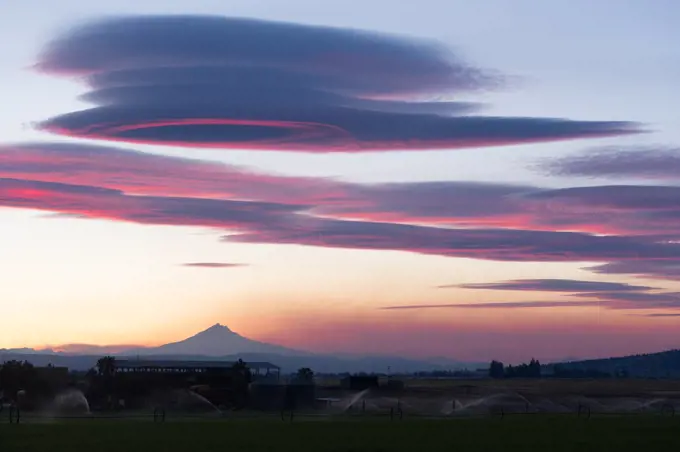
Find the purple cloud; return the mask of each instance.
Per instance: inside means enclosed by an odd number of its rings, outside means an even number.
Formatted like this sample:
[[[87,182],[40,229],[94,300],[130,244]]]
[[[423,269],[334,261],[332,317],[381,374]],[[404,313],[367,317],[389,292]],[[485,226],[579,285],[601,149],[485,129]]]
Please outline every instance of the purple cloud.
[[[194,226],[239,230],[249,230],[257,225],[266,224],[273,227],[286,220],[287,214],[302,209],[298,206],[261,202],[172,197],[144,196],[129,196],[120,191],[96,187],[0,178],[0,206],[48,211],[93,218],[132,222],[142,224]]]
[[[500,229],[453,229],[400,224],[381,223],[358,221],[343,221],[298,215],[296,221],[287,222],[286,227],[266,228],[255,232],[226,236],[224,240],[247,243],[279,243],[354,249],[381,250],[397,250],[436,255],[506,261],[605,261],[649,258],[670,259],[677,258],[680,251],[680,245],[655,243],[642,237],[600,236],[579,233]]]
[[[676,317],[680,317],[680,313],[654,313],[650,314],[645,314],[641,316],[648,317],[660,317],[665,318]]]
[[[380,308],[382,310],[405,310],[453,308],[458,309],[536,309],[551,308],[574,307],[598,307],[597,303],[582,301],[548,301],[544,302],[536,301],[530,301],[528,302],[495,302],[473,303],[467,304],[463,303],[443,304],[419,305],[404,305],[388,306]]]
[[[579,293],[570,295],[581,298],[587,298],[598,301],[602,306],[610,309],[627,310],[669,309],[680,309],[680,292],[600,292],[593,292],[591,293]]]
[[[631,291],[645,291],[654,289],[654,287],[633,285],[624,283],[562,279],[522,279],[495,283],[484,283],[440,286],[440,288],[455,288],[497,290],[528,291],[557,292],[596,292],[600,291],[605,292],[620,291],[624,292]]]
[[[680,260],[653,260],[647,259],[645,260],[617,261],[586,268],[589,270],[599,274],[632,275],[642,278],[669,280],[680,280]]]
[[[191,263],[185,263],[181,266],[196,268],[207,268],[211,269],[226,268],[236,268],[248,266],[248,264],[238,263],[229,263],[207,262],[195,262]]]
[[[669,180],[676,181],[680,172],[680,148],[672,146],[640,147],[622,147],[612,146],[589,150],[583,153],[541,163],[539,168],[551,175],[620,178],[643,178],[655,180]]]
[[[223,164],[149,154],[110,147],[70,144],[29,144],[0,146],[0,206],[35,209],[62,215],[143,223],[213,227],[243,233],[232,240],[363,249],[398,250],[437,255],[511,261],[580,261],[612,263],[595,271],[614,272],[614,265],[654,265],[657,271],[676,272],[679,245],[672,240],[677,219],[675,187],[581,187],[572,189],[546,190],[538,187],[464,182],[435,182],[388,184],[358,184],[333,180],[269,175]]]
[[[463,303],[411,305],[402,305],[388,306],[379,308],[385,310],[438,309],[442,308],[453,309],[538,309],[562,307],[587,307],[602,308],[612,310],[650,310],[657,309],[676,310],[680,309],[680,293],[666,292],[659,293],[619,292],[594,292],[592,293],[581,293],[569,295],[588,299],[587,301],[572,300],[556,301],[535,301],[501,302]],[[675,316],[676,314],[657,314],[649,316]]]
[[[0,178],[20,179],[76,185],[105,187],[129,194],[253,200],[300,204],[319,203],[341,197],[350,184],[319,178],[282,176],[260,173],[244,168],[213,162],[146,153],[117,147],[88,145],[76,143],[56,143],[44,142],[0,145]]]
[[[265,201],[309,206],[314,214],[345,219],[468,227],[497,227],[552,231],[562,230],[616,234],[666,234],[675,232],[678,187],[630,187],[622,186],[588,187],[554,190],[531,186],[453,181],[379,184],[358,184],[329,179],[284,176],[260,173],[244,168],[218,163],[150,154],[113,147],[65,143],[26,143],[0,146],[0,177],[103,187],[133,194]]]
[[[237,18],[201,16],[122,17],[94,22],[58,37],[47,46],[36,66],[45,73],[83,77],[91,89],[83,98],[96,107],[59,116],[40,123],[41,129],[68,136],[116,141],[184,146],[313,152],[356,152],[388,150],[452,149],[622,135],[639,132],[637,125],[626,122],[590,121],[529,117],[470,116],[480,105],[450,100],[438,102],[427,99],[444,98],[500,86],[501,77],[465,63],[437,42],[362,31]]]

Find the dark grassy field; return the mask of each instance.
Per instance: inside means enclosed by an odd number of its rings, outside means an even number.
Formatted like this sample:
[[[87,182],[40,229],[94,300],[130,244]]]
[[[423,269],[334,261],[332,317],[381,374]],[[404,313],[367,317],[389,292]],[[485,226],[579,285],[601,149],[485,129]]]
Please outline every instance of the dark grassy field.
[[[41,424],[0,425],[0,451],[50,451],[133,452],[140,451],[195,452],[214,451],[257,452],[264,451],[295,452],[404,451],[547,451],[645,451],[680,450],[680,417],[644,416],[606,417],[586,419],[573,416],[554,417],[529,415],[500,418],[443,420],[408,420],[391,422],[386,420],[297,420],[291,423],[272,420],[235,420],[153,423],[146,421],[78,421]]]

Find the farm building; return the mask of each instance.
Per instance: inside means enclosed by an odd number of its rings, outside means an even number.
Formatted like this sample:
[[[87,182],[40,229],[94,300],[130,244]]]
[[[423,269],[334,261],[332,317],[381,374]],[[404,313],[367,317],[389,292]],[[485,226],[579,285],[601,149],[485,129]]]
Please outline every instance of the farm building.
[[[228,373],[236,363],[232,361],[209,361],[157,360],[135,359],[116,359],[115,364],[115,373],[155,373],[187,375],[208,373],[213,374]],[[250,370],[254,380],[261,379],[273,379],[278,380],[280,375],[280,367],[268,362],[247,362],[246,365]]]

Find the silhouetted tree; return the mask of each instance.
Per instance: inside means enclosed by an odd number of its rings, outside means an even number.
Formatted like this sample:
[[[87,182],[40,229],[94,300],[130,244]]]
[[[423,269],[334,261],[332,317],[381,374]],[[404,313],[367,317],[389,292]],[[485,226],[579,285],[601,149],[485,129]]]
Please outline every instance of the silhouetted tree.
[[[528,366],[528,373],[527,377],[534,378],[540,378],[541,376],[541,366],[539,361],[535,359],[532,358]]]
[[[311,368],[306,367],[305,367],[298,369],[298,370],[295,377],[296,381],[303,383],[313,383],[314,379],[314,373]]]
[[[113,376],[115,372],[115,358],[111,356],[104,356],[98,360],[96,365],[97,371],[100,376],[109,377]]]
[[[234,397],[235,408],[243,408],[247,403],[249,391],[249,385],[252,381],[252,374],[246,363],[241,359],[240,359],[232,365],[232,386]]]
[[[489,370],[489,376],[492,378],[503,378],[505,375],[505,371],[503,363],[495,360],[493,360],[490,365]]]
[[[529,364],[523,363],[516,366],[508,365],[505,369],[505,374],[504,372],[506,378],[541,378],[541,366],[539,360],[532,359]]]
[[[27,361],[22,361],[12,360],[4,363],[0,368],[0,390],[6,398],[12,401],[17,401],[17,391],[24,390],[28,392],[33,392],[39,384],[36,371],[33,365]]]
[[[96,365],[98,377],[98,381],[100,381],[102,388],[107,400],[107,408],[111,408],[114,389],[114,380],[116,365],[114,356],[104,356],[98,360]]]

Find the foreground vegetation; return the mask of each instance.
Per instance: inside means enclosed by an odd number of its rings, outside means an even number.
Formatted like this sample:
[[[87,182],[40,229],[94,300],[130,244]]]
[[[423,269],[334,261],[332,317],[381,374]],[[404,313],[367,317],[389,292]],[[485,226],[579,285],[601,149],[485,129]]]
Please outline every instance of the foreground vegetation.
[[[145,421],[80,421],[40,424],[0,425],[0,451],[48,451],[54,452],[79,450],[129,452],[156,450],[163,451],[244,451],[248,452],[271,451],[321,452],[366,451],[479,451],[483,450],[592,451],[612,450],[623,451],[656,450],[678,450],[680,446],[680,417],[642,416],[579,418],[575,416],[528,416],[479,419],[431,420],[408,420],[391,422],[386,420],[340,420],[336,419],[296,420],[292,423],[262,419],[153,423]]]

